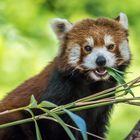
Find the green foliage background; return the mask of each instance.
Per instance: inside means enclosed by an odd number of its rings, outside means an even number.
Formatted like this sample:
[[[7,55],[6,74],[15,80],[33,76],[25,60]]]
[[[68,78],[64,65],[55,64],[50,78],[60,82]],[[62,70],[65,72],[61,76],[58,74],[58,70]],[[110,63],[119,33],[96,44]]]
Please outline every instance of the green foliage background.
[[[120,12],[124,12],[128,15],[129,21],[130,39],[130,46],[132,53],[132,63],[128,71],[133,73],[126,75],[128,81],[129,80],[139,75],[140,61],[139,53],[140,49],[139,45],[140,45],[139,37],[140,31],[140,2],[137,0],[125,0],[121,1],[101,0],[72,0],[70,1],[64,0],[2,0],[0,2],[0,98],[4,97],[4,95],[21,83],[26,79],[36,74],[37,73],[50,62],[57,53],[58,47],[58,43],[49,25],[50,18],[58,17],[65,18],[73,22],[85,18],[93,18],[106,16],[110,18],[116,18]],[[111,120],[108,137],[108,140],[122,140],[128,133],[132,128],[140,116],[140,109],[137,107],[120,104],[115,106]],[[139,89],[133,91],[139,96]]]

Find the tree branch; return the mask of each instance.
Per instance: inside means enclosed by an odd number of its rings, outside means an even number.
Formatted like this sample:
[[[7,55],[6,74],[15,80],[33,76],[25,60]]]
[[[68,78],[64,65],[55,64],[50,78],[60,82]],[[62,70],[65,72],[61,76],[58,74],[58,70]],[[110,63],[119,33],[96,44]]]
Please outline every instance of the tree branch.
[[[126,140],[140,140],[140,119],[135,126],[129,134],[125,139]]]

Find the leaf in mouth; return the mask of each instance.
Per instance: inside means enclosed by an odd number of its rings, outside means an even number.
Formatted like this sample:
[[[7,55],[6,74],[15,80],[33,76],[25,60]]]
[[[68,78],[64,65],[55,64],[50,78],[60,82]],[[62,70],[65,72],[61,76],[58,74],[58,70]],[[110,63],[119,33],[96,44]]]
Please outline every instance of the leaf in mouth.
[[[126,83],[123,77],[124,72],[117,70],[114,68],[108,68],[107,70],[109,74],[110,75],[119,83],[125,88],[125,92],[126,94],[129,93],[134,97],[134,94],[130,88]]]

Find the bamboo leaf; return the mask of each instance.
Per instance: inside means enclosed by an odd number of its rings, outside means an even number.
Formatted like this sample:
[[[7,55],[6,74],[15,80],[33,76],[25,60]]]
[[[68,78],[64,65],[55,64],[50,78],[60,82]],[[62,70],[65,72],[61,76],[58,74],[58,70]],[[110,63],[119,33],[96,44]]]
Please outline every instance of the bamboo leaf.
[[[68,110],[64,109],[64,110],[70,117],[74,122],[80,130],[83,138],[83,140],[87,140],[87,132],[86,134],[87,131],[86,124],[84,120],[84,119],[77,115],[73,113]]]
[[[65,122],[55,113],[54,112],[50,112],[49,110],[42,108],[43,111],[47,113],[58,121],[59,124],[63,127],[67,134],[70,138],[72,140],[76,140],[76,139],[68,126],[66,126]]]
[[[30,101],[29,107],[32,108],[37,108],[37,102],[34,96],[35,95],[32,95]]]
[[[116,72],[123,75],[125,73],[122,71],[120,71],[114,68],[109,68]]]
[[[35,124],[36,133],[37,139],[38,140],[42,140],[41,134],[36,120],[34,120]]]
[[[121,86],[122,84],[123,86],[126,90],[125,89],[126,94],[129,93],[134,97],[134,95],[132,91],[128,86],[123,78],[123,76],[118,73],[118,70],[114,70],[114,68],[112,69],[113,68],[108,68],[108,72],[115,80],[116,78],[116,82],[117,80],[119,84],[120,82]]]
[[[31,109],[27,108],[26,111],[28,111],[32,116],[33,120],[35,124],[35,127],[37,140],[42,140],[41,134],[36,120],[33,118],[35,117],[34,114]]]
[[[24,110],[28,111],[31,115],[33,118],[34,116],[34,114],[30,108],[28,108]]]
[[[57,107],[57,105],[51,102],[47,101],[43,101],[38,105],[39,109],[40,107],[47,108],[52,108]]]

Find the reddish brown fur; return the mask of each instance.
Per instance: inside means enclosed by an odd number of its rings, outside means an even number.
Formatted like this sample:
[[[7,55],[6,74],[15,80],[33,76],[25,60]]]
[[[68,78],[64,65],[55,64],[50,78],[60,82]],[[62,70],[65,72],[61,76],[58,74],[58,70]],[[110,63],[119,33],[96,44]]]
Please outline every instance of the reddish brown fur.
[[[0,105],[1,105],[0,110],[2,111],[6,109],[7,111],[7,109],[11,109],[27,105],[29,102],[29,98],[33,93],[35,97],[38,101],[40,98],[41,94],[43,90],[45,90],[47,84],[49,69],[49,67],[43,71],[38,75],[37,75],[34,77],[26,81],[21,85],[14,90],[10,92],[8,96],[2,101]],[[7,106],[3,106],[3,104],[5,105]],[[17,104],[14,103],[16,102]]]
[[[37,100],[39,101],[43,93],[46,89],[47,88],[47,84],[49,76],[51,76],[52,69],[54,69],[56,65],[57,61],[56,60],[55,62],[56,58],[53,63],[52,63],[47,67],[40,73],[37,75],[26,81],[15,89],[16,90],[11,91],[0,103],[0,112],[21,107],[28,105],[30,101],[31,95],[34,95],[36,99]],[[0,117],[0,124],[2,123],[6,123],[12,121],[21,119],[23,117],[21,113],[15,112],[17,113],[8,114],[1,116]]]
[[[71,68],[69,64],[67,62],[68,58],[67,49],[67,44],[71,43],[71,42],[80,44],[82,46],[85,42],[85,38],[92,35],[95,41],[95,47],[100,46],[100,47],[104,45],[104,41],[103,39],[106,33],[112,36],[117,46],[116,50],[114,52],[117,56],[121,56],[120,55],[118,48],[119,44],[125,39],[127,39],[128,34],[126,30],[120,25],[118,21],[107,19],[102,18],[100,19],[95,20],[87,19],[76,23],[72,30],[67,33],[63,42],[61,46],[62,50],[60,56],[56,57],[52,63],[44,69],[41,73],[26,81],[14,90],[10,92],[6,98],[0,102],[0,112],[28,105],[30,100],[31,95],[34,95],[39,102],[42,95],[47,88],[47,85],[49,77],[53,74],[52,72],[54,68],[56,68],[62,71],[63,71],[67,70]],[[22,114],[23,113],[19,112],[18,113],[14,113],[1,116],[0,117],[0,124],[4,123],[9,122],[23,118]],[[82,58],[85,54],[86,55],[82,49],[82,52],[81,56]]]
[[[67,45],[65,44],[75,43],[79,44],[81,47],[86,42],[85,38],[89,37],[87,36],[91,36],[94,38],[95,44],[94,42],[94,47],[102,47],[105,45],[104,42],[104,38],[105,34],[110,35],[112,36],[114,41],[116,45],[116,49],[113,51],[119,59],[118,60],[118,65],[122,60],[122,56],[120,55],[119,48],[119,44],[124,40],[128,40],[128,30],[124,29],[121,25],[117,20],[113,20],[104,18],[100,18],[96,20],[88,19],[83,20],[75,24],[73,28],[67,33],[63,43],[61,46],[62,49],[63,47],[63,51],[61,54],[61,60],[59,65],[62,70],[62,67],[64,71],[67,69],[69,69],[69,65],[67,64],[68,56],[66,52],[67,50]],[[82,56],[81,61],[86,54],[82,49],[81,58]]]
[[[63,51],[60,57],[56,57],[53,63],[52,63],[47,67],[39,74],[32,78],[26,81],[14,90],[10,92],[8,96],[2,101],[0,103],[0,112],[11,109],[16,108],[23,106],[25,106],[30,103],[29,102],[31,95],[33,94],[37,100],[40,100],[40,98],[47,87],[47,82],[52,70],[54,67],[58,67],[59,69],[64,70],[69,69],[70,66],[67,63],[68,56],[66,52],[67,46],[66,44],[73,42],[80,44],[82,46],[85,42],[85,38],[88,36],[93,36],[93,37],[95,41],[95,46],[102,46],[104,45],[104,41],[103,39],[105,34],[107,34],[107,33],[112,36],[114,40],[117,45],[118,46],[121,41],[127,38],[128,34],[126,30],[118,23],[118,21],[107,19],[102,18],[97,20],[87,19],[76,23],[72,30],[68,32],[62,45]],[[119,51],[117,46],[115,54],[120,55]]]

